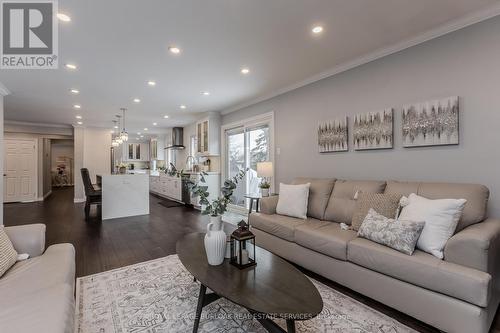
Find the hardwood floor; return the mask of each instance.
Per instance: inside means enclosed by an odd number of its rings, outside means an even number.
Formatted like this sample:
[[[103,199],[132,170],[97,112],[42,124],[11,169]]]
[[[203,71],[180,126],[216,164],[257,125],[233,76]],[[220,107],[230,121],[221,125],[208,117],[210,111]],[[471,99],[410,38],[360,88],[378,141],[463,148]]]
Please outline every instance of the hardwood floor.
[[[175,253],[175,246],[178,239],[188,233],[204,231],[209,219],[201,216],[199,212],[191,208],[183,207],[167,208],[157,203],[162,200],[154,196],[150,196],[150,215],[101,221],[95,218],[86,222],[84,218],[83,204],[73,204],[73,189],[69,188],[53,189],[53,194],[43,202],[4,204],[4,225],[9,226],[36,223],[42,223],[47,226],[46,241],[47,246],[58,243],[67,242],[72,243],[76,250],[76,275],[79,277],[169,255]],[[308,275],[341,292],[373,308],[390,316],[420,332],[439,332],[430,326],[370,299],[342,286],[302,269]],[[500,324],[497,313],[496,319],[491,332],[499,333]],[[94,206],[91,212],[91,216],[95,216],[96,212]]]

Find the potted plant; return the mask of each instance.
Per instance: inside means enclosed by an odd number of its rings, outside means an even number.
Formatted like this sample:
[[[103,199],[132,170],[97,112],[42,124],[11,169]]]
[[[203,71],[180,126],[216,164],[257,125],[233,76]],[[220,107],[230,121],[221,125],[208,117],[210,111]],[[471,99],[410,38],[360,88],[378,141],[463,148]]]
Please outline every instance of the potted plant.
[[[182,169],[179,173],[172,164],[171,169],[176,171],[178,176],[184,180],[190,190],[195,196],[199,197],[199,201],[202,207],[201,215],[209,215],[210,219],[204,241],[208,262],[211,265],[219,265],[223,262],[226,252],[226,243],[227,237],[222,227],[222,216],[227,210],[227,206],[231,201],[231,197],[238,184],[245,176],[247,170],[240,170],[235,177],[225,180],[221,190],[221,196],[211,201],[208,199],[210,194],[208,191],[208,186],[204,185],[206,183],[205,176],[209,174],[205,172],[199,173],[199,182],[197,183],[192,180],[189,174],[184,174]]]
[[[117,167],[119,171],[120,174],[125,174],[127,169],[127,164],[123,163],[121,163],[117,165]]]
[[[260,190],[261,188],[261,193],[262,197],[268,197],[271,185],[267,180],[262,180],[262,181],[259,185]]]

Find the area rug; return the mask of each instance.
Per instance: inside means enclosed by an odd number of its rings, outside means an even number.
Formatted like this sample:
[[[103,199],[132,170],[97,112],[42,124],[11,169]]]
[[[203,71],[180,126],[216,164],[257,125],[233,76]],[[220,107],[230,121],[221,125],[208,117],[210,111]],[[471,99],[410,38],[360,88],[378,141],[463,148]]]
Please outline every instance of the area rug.
[[[176,255],[166,257],[129,266],[77,279],[75,333],[137,333],[141,332],[154,333],[184,333],[192,331],[199,290],[199,283],[193,281],[192,275],[185,269]],[[315,333],[326,332],[367,332],[391,333],[402,332],[416,332],[395,320],[337,291],[311,279],[320,292],[324,302],[324,309],[319,316],[311,320],[296,323],[297,332]],[[199,333],[263,333],[267,332],[246,310],[224,299],[220,299],[203,309]],[[278,322],[279,326],[286,327],[284,322]]]

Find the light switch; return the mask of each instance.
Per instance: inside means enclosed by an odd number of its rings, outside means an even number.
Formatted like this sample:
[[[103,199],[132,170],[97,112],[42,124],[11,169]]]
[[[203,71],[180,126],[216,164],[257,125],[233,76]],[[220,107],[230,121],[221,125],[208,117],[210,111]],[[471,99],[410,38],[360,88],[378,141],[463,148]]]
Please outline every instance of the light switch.
[[[276,154],[279,155],[280,155],[281,151],[281,150],[278,146],[276,149]]]

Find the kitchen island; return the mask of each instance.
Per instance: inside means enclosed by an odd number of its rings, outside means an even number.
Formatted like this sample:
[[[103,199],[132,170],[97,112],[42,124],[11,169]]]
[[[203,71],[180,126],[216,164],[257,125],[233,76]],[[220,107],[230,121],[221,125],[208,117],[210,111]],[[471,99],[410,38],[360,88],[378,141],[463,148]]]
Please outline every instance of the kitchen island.
[[[143,215],[147,215],[150,213],[149,198],[149,175],[145,174],[110,174],[106,175],[100,175],[102,192],[102,219],[104,220],[116,218]]]

